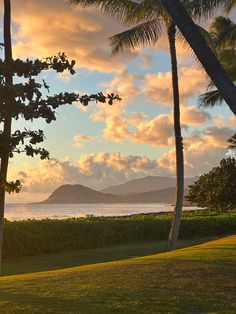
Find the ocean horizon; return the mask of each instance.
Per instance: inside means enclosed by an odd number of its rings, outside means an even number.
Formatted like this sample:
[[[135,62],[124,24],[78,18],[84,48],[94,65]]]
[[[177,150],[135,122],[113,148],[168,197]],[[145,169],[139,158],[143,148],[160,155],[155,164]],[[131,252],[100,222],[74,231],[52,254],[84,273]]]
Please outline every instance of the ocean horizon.
[[[150,213],[169,212],[173,211],[174,207],[170,204],[156,203],[145,203],[141,204],[131,203],[123,203],[101,204],[103,203],[95,204],[52,204],[30,203],[26,204],[20,203],[19,204],[7,203],[5,209],[5,218],[12,221],[18,220],[33,219],[63,219],[75,217],[85,217],[89,215],[98,216],[102,216],[106,217],[111,216],[122,216],[145,213]],[[183,210],[193,210],[197,207],[192,206],[190,207],[183,207]]]

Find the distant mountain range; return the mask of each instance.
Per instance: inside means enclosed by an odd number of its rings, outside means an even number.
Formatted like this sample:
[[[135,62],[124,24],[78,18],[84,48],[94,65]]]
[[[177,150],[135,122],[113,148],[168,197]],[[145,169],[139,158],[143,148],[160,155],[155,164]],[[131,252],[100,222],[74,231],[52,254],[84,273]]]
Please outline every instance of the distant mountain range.
[[[79,203],[83,204],[88,203],[162,203],[173,204],[175,197],[175,178],[149,176],[144,178],[129,181],[120,185],[110,187],[101,191],[97,191],[79,184],[73,185],[62,185],[51,194],[48,199],[41,203]],[[186,195],[188,191],[188,185],[193,184],[193,182],[197,180],[197,176],[193,178],[187,178],[185,181],[186,186],[185,191]]]
[[[141,193],[124,196],[120,196],[124,203],[158,203],[173,204],[175,200],[175,187],[171,187],[171,188],[162,189],[160,190],[152,191]],[[184,192],[186,196],[188,192],[186,188]]]
[[[118,195],[128,195],[147,192],[159,190],[166,189],[166,188],[175,187],[176,183],[176,179],[175,178],[156,176],[148,176],[143,178],[131,180],[123,184],[112,186],[102,190],[101,192],[106,193]],[[194,183],[198,178],[199,177],[195,177],[191,178],[185,178],[185,186],[186,188],[190,185]]]

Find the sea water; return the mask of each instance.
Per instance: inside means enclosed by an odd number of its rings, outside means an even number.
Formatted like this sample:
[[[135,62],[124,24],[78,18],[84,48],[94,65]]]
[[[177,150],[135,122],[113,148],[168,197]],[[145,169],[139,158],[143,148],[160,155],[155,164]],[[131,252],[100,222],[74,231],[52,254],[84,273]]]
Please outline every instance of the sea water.
[[[173,206],[168,204],[157,204],[153,203],[147,204],[148,203],[142,204],[125,204],[120,204],[6,204],[5,217],[9,220],[40,219],[64,219],[74,217],[85,217],[89,215],[98,216],[123,216],[135,214],[146,213],[151,213],[166,212],[173,211]],[[184,210],[191,210],[196,209],[196,207],[184,207]]]

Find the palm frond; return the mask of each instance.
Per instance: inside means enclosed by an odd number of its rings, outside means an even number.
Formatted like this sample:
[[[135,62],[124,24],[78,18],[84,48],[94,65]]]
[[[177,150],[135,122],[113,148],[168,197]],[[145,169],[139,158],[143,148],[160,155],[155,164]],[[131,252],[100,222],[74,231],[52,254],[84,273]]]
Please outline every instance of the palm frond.
[[[140,1],[139,5],[133,8],[127,16],[125,22],[128,24],[139,24],[148,21],[153,20],[156,18],[160,18],[160,17],[164,20],[171,19],[163,8],[160,0],[142,0],[144,1]]]
[[[233,82],[236,82],[236,52],[235,48],[236,44],[236,24],[227,17],[219,16],[213,22],[211,26],[209,35],[212,39],[212,48],[217,56],[223,67],[226,72]],[[208,85],[208,91],[199,97],[199,102],[200,106],[208,106],[212,107],[220,104],[224,101],[218,90],[211,90],[215,88],[214,84],[211,80]],[[211,42],[204,36],[208,43],[211,47]]]
[[[228,18],[223,16],[218,16],[220,17],[215,18],[211,26],[210,31],[213,37],[215,38],[217,46],[220,48],[222,47],[229,46],[235,47],[236,43],[236,25],[232,20]]]
[[[236,150],[236,133],[227,141],[229,144],[228,149],[235,150]]]
[[[203,20],[207,20],[211,18],[217,14],[222,7],[223,9],[225,4],[224,0],[194,0],[188,1],[190,0],[184,0],[183,3],[185,6],[188,12],[193,19],[198,21]]]
[[[234,49],[232,48],[223,48],[217,52],[217,56],[225,71],[232,81],[236,83],[236,53]],[[215,87],[214,83],[211,81],[210,81],[207,88],[209,90]]]
[[[224,99],[223,98],[218,90],[211,90],[213,91],[209,91],[199,96],[198,103],[200,108],[201,107],[213,107],[217,105],[221,105],[222,104]]]
[[[150,21],[145,22],[134,27],[121,33],[117,34],[113,36],[109,39],[109,43],[112,49],[112,53],[113,55],[118,53],[123,52],[127,49],[135,50],[135,48],[148,45],[153,44],[158,40],[161,35],[162,27],[162,21],[155,19]]]
[[[225,7],[226,13],[230,14],[229,13],[236,7],[236,0],[229,0],[231,1],[226,1]]]
[[[130,15],[133,10],[139,5],[139,3],[131,0],[69,0],[69,3],[72,4],[76,5],[80,5],[84,7],[96,7],[103,12],[119,21],[124,22],[125,18],[126,19],[127,15]]]

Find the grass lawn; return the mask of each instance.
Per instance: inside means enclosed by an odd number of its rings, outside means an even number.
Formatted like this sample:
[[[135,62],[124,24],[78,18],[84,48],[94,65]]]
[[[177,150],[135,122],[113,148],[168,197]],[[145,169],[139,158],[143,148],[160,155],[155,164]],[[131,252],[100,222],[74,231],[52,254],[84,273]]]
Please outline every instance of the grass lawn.
[[[58,314],[65,313],[128,313],[236,313],[236,236],[230,236],[221,239],[167,253],[163,253],[136,258],[130,258],[120,261],[108,262],[51,271],[9,276],[4,277],[0,279],[0,314],[8,313],[10,314],[19,313],[25,314],[44,313]]]
[[[111,247],[87,249],[82,249],[75,251],[41,255],[35,256],[13,258],[3,259],[3,275],[11,275],[29,273],[43,271],[60,269],[84,265],[113,261],[121,260],[135,257],[139,257],[159,253],[164,251],[166,245],[166,241],[155,241],[151,242],[135,243],[128,244],[116,245]],[[180,240],[178,242],[177,248],[181,248],[205,242],[214,238],[198,238],[200,239]]]

